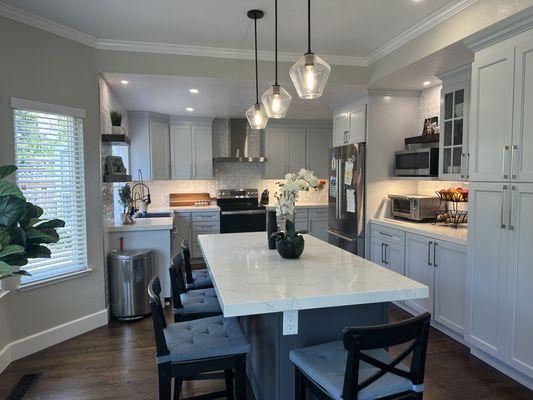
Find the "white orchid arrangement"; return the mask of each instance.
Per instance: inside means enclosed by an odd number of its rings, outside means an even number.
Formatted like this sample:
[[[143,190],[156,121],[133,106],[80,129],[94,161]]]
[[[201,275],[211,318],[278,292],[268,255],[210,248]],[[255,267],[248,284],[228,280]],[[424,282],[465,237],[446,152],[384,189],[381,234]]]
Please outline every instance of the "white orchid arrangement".
[[[286,219],[293,215],[294,215],[295,203],[298,200],[300,191],[309,191],[310,189],[319,190],[324,186],[324,182],[315,177],[312,171],[302,169],[296,173],[289,173],[285,175],[285,182],[278,182],[279,191],[275,193],[275,198],[277,199],[276,208],[277,215]]]

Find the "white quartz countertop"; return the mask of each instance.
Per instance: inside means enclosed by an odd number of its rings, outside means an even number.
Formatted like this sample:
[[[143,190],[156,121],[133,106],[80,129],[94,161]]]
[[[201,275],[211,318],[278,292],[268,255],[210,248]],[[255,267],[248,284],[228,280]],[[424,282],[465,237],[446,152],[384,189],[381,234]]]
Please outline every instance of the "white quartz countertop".
[[[268,250],[267,239],[264,232],[248,233],[198,235],[199,243],[215,287],[225,317],[261,314],[266,313],[385,302],[429,297],[429,288],[424,285],[309,235],[305,235],[305,249],[300,259],[290,260],[281,258],[276,250]]]
[[[216,205],[209,205],[207,206],[181,206],[169,207],[148,207],[148,213],[160,213],[167,212],[171,213],[176,212],[205,212],[207,211],[216,212],[220,211],[220,207]]]
[[[468,230],[466,224],[459,225],[456,229],[455,227],[438,224],[414,222],[390,218],[371,218],[371,223],[372,223],[402,230],[413,233],[432,237],[433,238],[466,246],[467,244],[467,236]]]
[[[136,224],[130,225],[124,225],[119,221],[115,221],[111,223],[105,223],[105,230],[108,232],[117,232],[140,231],[167,230],[171,230],[173,227],[173,217],[162,217],[160,218],[139,218],[135,219]]]
[[[295,205],[296,208],[304,209],[317,208],[327,208],[329,204],[325,203],[302,203],[296,202]],[[267,210],[274,210],[276,206],[276,203],[269,203],[266,207]]]

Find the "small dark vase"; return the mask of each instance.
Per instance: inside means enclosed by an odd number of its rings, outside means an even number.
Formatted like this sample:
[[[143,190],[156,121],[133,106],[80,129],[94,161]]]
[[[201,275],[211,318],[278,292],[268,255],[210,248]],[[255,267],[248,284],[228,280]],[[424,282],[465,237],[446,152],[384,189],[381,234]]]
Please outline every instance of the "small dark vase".
[[[302,237],[298,237],[293,239],[299,242],[297,246],[293,240],[289,240],[285,238],[276,238],[276,248],[278,252],[282,258],[290,259],[294,259],[299,258],[302,253],[303,253],[305,241]]]
[[[276,211],[268,211],[267,213],[267,217],[266,228],[267,232],[268,248],[271,249],[276,249],[276,237],[271,235],[276,232],[277,232],[278,228],[276,216]]]

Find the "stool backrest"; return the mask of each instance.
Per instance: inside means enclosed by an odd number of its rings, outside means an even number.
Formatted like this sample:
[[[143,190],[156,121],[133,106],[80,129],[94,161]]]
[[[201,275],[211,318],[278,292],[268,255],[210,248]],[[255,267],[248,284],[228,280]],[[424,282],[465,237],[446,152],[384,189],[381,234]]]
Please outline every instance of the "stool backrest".
[[[159,357],[164,356],[169,354],[169,352],[163,330],[165,329],[167,325],[160,297],[161,287],[159,277],[155,276],[150,281],[148,287],[149,302],[151,307],[154,331],[156,342],[157,356]]]
[[[187,291],[184,279],[182,270],[183,262],[183,257],[181,253],[177,253],[171,260],[171,264],[169,268],[169,272],[171,285],[173,308],[179,309],[183,308],[180,295]]]
[[[394,374],[412,381],[413,385],[423,385],[426,353],[430,323],[430,313],[425,313],[416,317],[396,323],[377,326],[361,327],[346,327],[343,331],[343,345],[348,352],[343,391],[343,399],[357,400],[357,393],[388,373]],[[388,363],[376,359],[362,352],[366,350],[381,349],[408,343],[407,347]],[[378,369],[376,373],[361,382],[358,382],[359,364],[362,360]],[[408,357],[412,352],[411,366],[409,372],[396,367],[401,361]]]
[[[192,273],[192,267],[190,261],[190,251],[189,244],[187,240],[183,240],[181,243],[182,254],[183,256],[185,267],[186,280],[187,284],[191,284],[195,282],[194,281]]]

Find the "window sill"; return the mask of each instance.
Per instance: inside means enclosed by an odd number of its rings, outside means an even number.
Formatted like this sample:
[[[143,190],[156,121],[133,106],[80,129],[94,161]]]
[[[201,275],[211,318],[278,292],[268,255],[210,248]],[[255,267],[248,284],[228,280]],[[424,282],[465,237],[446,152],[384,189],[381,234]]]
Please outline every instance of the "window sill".
[[[9,294],[9,290],[0,289],[0,300],[8,294]]]
[[[70,273],[42,280],[25,284],[18,286],[17,291],[24,292],[32,290],[51,285],[78,278],[86,276],[90,274],[94,269],[88,268],[83,270]]]

